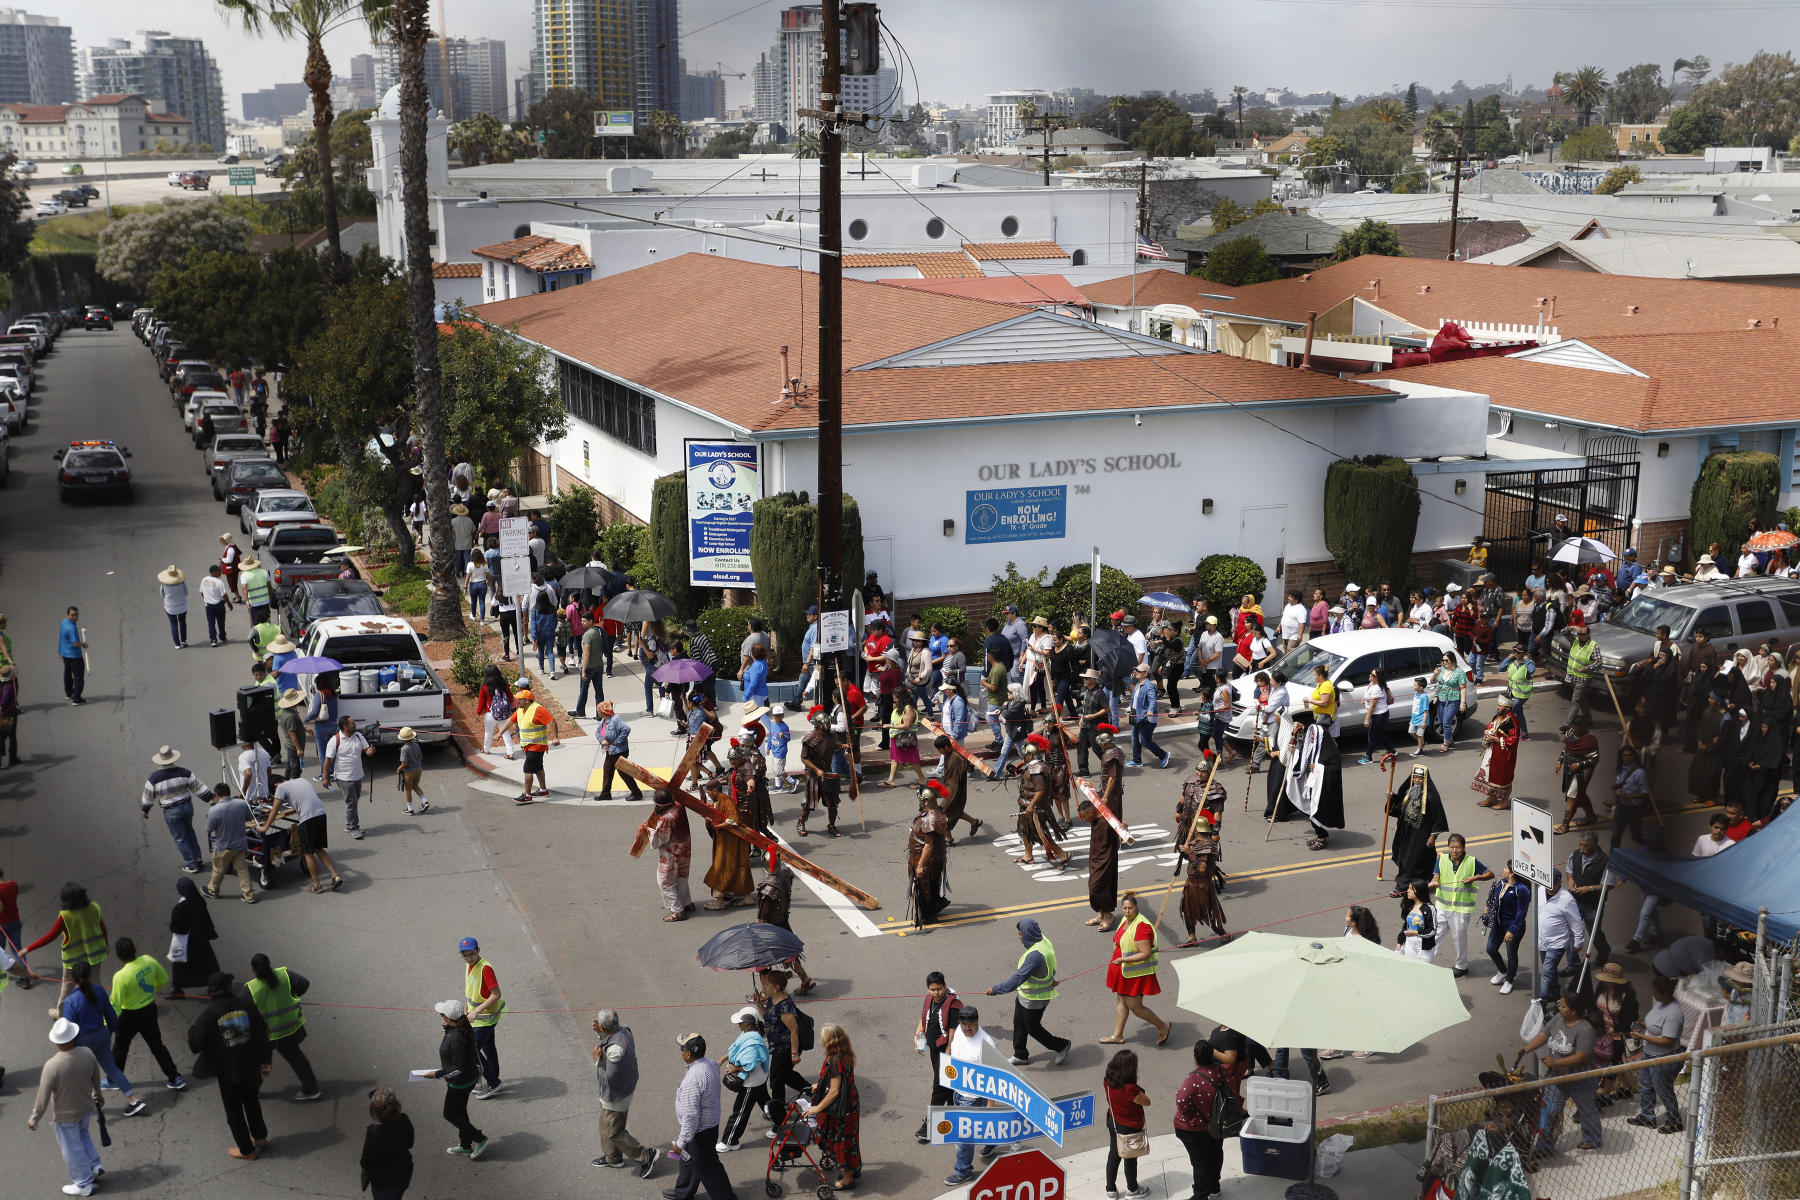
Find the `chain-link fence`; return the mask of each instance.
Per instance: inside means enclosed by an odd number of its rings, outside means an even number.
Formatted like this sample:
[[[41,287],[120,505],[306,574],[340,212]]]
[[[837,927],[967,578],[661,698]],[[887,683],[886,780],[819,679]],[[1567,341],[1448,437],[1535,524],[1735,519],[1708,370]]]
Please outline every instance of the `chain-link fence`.
[[[1704,1048],[1539,1080],[1500,1070],[1482,1075],[1483,1089],[1434,1097],[1429,1101],[1426,1164],[1421,1174],[1422,1196],[1463,1200],[1499,1193],[1574,1200],[1677,1198],[1684,1200],[1759,1200],[1800,1195],[1800,1021],[1771,1025],[1738,1025],[1708,1031]]]

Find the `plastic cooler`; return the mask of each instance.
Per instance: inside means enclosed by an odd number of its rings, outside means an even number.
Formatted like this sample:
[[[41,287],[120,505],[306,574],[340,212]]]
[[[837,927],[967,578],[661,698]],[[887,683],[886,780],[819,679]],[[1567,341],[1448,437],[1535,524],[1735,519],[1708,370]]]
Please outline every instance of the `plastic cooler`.
[[[1243,1171],[1247,1174],[1306,1181],[1311,1167],[1314,1092],[1310,1081],[1252,1077],[1244,1081],[1243,1098],[1246,1117],[1240,1135]]]

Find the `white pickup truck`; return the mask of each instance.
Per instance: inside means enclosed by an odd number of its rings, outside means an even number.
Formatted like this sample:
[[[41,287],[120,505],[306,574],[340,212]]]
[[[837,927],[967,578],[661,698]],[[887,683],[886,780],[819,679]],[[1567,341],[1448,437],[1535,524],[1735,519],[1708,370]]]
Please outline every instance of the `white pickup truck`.
[[[322,656],[339,662],[339,717],[349,716],[374,744],[396,744],[401,727],[414,728],[420,742],[448,742],[453,727],[447,690],[426,662],[417,634],[405,620],[393,617],[349,617],[320,619],[311,626],[299,651],[302,656]]]

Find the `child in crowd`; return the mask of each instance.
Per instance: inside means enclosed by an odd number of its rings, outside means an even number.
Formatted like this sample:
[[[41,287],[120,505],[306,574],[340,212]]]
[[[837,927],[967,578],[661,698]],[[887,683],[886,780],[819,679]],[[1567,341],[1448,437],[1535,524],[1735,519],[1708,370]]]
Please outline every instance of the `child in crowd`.
[[[771,767],[776,783],[783,791],[790,792],[797,790],[798,786],[788,775],[786,764],[790,741],[791,731],[786,722],[785,704],[778,703],[771,706],[763,720],[768,732],[764,754]]]
[[[1414,692],[1409,721],[1409,732],[1415,739],[1415,748],[1408,756],[1416,758],[1422,756],[1424,751],[1425,737],[1430,717],[1430,695],[1427,680],[1423,677],[1416,677],[1413,681]]]

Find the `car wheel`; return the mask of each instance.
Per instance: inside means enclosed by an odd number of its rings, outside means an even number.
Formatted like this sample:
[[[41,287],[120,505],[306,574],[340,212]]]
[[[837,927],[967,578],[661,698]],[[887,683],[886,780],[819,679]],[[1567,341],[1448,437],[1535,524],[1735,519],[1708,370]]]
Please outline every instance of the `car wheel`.
[[[219,489],[215,483],[212,487],[213,498],[217,501],[224,499]]]
[[[228,515],[236,515],[240,510],[240,505],[232,500],[227,499],[225,503],[225,510]]]

